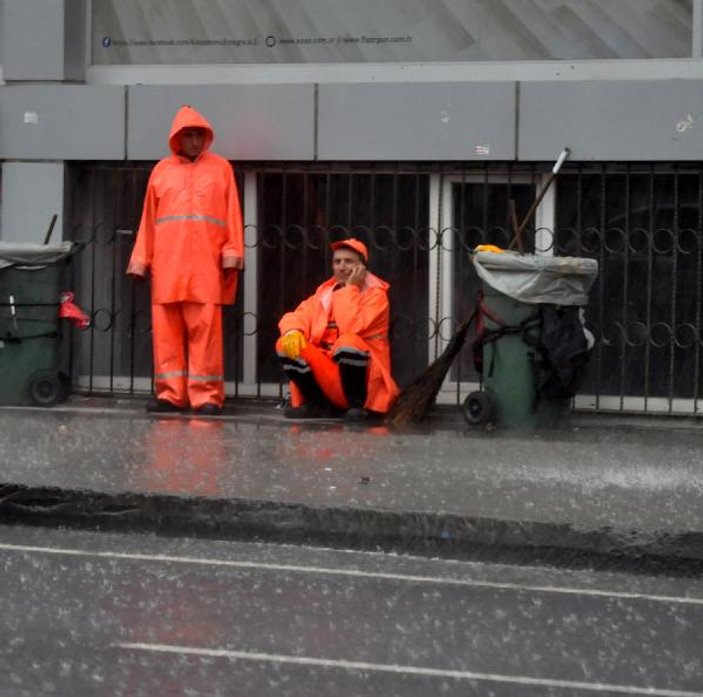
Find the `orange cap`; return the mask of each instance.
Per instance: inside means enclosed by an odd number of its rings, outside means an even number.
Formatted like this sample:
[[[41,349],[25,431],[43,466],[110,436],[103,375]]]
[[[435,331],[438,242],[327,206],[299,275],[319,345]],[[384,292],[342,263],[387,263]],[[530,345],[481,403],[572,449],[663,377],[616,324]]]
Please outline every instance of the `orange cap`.
[[[347,239],[331,242],[330,246],[333,251],[342,248],[348,248],[359,254],[362,258],[365,264],[368,263],[368,252],[367,247],[361,240],[354,238]]]

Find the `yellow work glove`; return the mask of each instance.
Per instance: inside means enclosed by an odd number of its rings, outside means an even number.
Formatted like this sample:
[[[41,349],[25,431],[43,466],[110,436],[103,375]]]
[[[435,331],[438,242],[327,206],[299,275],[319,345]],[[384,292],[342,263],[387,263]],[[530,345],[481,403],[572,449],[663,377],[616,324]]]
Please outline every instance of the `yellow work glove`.
[[[307,340],[301,331],[297,330],[291,330],[282,337],[282,350],[289,359],[295,360],[299,357],[300,353],[307,345]]]
[[[500,253],[504,253],[505,250],[495,245],[489,244],[482,244],[477,246],[474,250],[476,252],[485,252]]]

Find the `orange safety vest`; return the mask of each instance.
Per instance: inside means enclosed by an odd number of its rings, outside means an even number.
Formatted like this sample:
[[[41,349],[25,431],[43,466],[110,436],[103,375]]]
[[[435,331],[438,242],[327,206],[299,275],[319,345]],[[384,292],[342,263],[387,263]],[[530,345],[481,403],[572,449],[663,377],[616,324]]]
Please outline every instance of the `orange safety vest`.
[[[278,324],[281,335],[293,329],[300,330],[313,345],[325,347],[330,341],[330,326],[334,327],[338,336],[350,333],[355,334],[365,341],[371,354],[369,366],[367,408],[385,413],[400,390],[391,375],[391,361],[389,336],[390,310],[388,298],[389,284],[373,274],[367,271],[363,286],[349,285],[333,290],[338,282],[332,277],[319,286],[314,294],[302,302],[295,310],[284,315]]]
[[[127,272],[141,275],[151,270],[152,303],[193,302],[219,304],[229,304],[235,302],[237,275],[234,271],[225,281],[224,268],[240,269],[243,265],[243,228],[238,194],[232,166],[227,160],[208,151],[214,139],[214,132],[208,121],[192,107],[184,106],[176,113],[169,137],[169,145],[173,154],[157,163],[150,176],[137,237]],[[180,130],[193,127],[206,129],[205,148],[193,162],[178,154]]]

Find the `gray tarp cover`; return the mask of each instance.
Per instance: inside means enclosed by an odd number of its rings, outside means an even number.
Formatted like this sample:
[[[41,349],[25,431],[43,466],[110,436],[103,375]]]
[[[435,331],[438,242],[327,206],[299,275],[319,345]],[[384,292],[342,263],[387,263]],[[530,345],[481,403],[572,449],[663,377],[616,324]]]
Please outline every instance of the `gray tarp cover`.
[[[70,255],[73,251],[75,243],[67,241],[58,244],[44,245],[36,243],[0,242],[0,269],[15,266],[39,268],[61,261]]]
[[[598,261],[588,258],[543,256],[539,255],[522,255],[510,251],[502,253],[478,252],[473,255],[474,266],[482,281],[503,294],[524,303],[533,304],[552,304],[574,306],[585,306],[588,302],[588,293],[598,273]]]

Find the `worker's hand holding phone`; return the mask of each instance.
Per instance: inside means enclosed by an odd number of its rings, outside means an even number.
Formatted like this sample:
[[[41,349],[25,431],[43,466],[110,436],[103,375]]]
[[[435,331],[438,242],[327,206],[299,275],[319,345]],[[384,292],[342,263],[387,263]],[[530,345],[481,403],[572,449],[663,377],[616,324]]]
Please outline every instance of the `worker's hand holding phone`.
[[[365,278],[366,272],[366,266],[362,263],[358,263],[352,270],[346,281],[346,285],[356,285],[360,287],[362,286]]]

